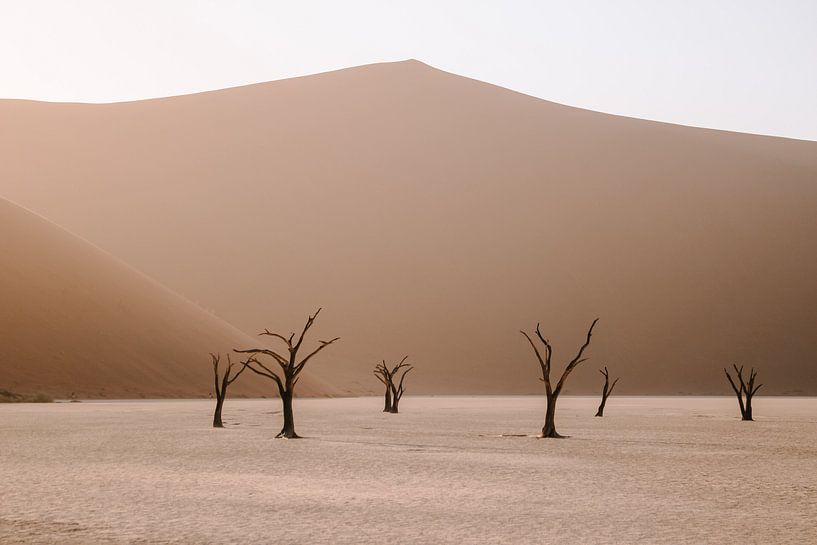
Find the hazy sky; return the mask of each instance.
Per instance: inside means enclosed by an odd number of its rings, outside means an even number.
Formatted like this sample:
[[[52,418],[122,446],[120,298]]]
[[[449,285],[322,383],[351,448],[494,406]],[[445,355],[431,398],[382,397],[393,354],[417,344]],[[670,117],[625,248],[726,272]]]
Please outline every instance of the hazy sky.
[[[0,0],[0,97],[63,101],[107,102],[180,94],[283,78],[373,62],[415,58],[442,69],[483,80],[557,102],[619,114],[701,126],[817,140],[817,0],[787,1],[557,1],[335,1],[331,2],[88,0],[62,1]]]

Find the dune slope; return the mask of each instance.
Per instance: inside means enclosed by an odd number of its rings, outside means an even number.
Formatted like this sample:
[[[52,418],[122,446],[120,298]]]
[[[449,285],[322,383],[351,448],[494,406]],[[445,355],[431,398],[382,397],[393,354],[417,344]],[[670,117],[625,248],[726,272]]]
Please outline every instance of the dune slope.
[[[0,388],[19,393],[44,393],[55,397],[110,398],[205,396],[212,390],[212,372],[208,352],[225,352],[235,347],[245,347],[256,341],[85,241],[10,202],[0,199],[0,230],[3,234],[0,270],[0,292],[3,304],[0,308]],[[269,383],[247,373],[232,385],[234,395],[271,395],[274,388]],[[303,394],[324,395],[332,391],[309,377],[305,377],[302,387]]]
[[[600,388],[597,367],[605,363],[621,376],[621,393],[729,393],[721,368],[733,362],[760,367],[766,393],[817,393],[817,143],[692,128],[607,115],[558,105],[410,62],[370,66],[190,96],[106,105],[0,101],[0,193],[74,231],[251,334],[265,327],[289,331],[300,325],[307,312],[322,305],[321,331],[343,337],[330,360],[314,364],[313,371],[347,393],[376,392],[380,387],[369,371],[376,361],[410,355],[418,367],[409,381],[409,393],[538,393],[538,368],[519,330],[540,323],[554,344],[557,369],[572,356],[592,318],[601,317],[588,362],[572,376],[568,392],[589,392]]]

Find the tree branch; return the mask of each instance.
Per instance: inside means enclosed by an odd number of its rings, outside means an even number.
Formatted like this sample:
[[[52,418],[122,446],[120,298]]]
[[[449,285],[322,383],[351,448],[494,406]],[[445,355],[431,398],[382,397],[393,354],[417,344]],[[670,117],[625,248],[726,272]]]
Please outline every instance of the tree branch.
[[[228,380],[227,384],[229,385],[233,383],[248,367],[249,363],[258,361],[251,355],[246,361],[242,362],[242,367],[232,378]],[[228,361],[230,357],[228,353]],[[232,363],[230,365],[232,368]]]
[[[276,352],[268,349],[250,349],[244,350],[234,349],[234,352],[239,353],[260,354],[264,354],[269,356],[275,359],[277,363],[281,366],[284,371],[286,371],[286,367],[289,365],[289,361],[280,355]]]
[[[295,366],[293,370],[293,374],[295,375],[299,374],[308,361],[314,356],[326,347],[330,345],[340,339],[340,337],[335,338],[328,341],[318,341],[322,344],[318,347],[311,353],[303,359],[300,363]]]
[[[220,352],[218,355],[210,353],[211,359],[212,357],[214,375],[215,393],[218,400],[221,396],[220,390],[219,379],[219,374]]]
[[[597,317],[592,323],[588,330],[584,344],[580,348],[578,352],[565,369],[553,393],[558,396],[564,385],[566,378],[573,370],[577,366],[581,363],[587,360],[587,358],[581,358],[585,350],[589,345],[591,341],[592,332],[599,319]]]
[[[539,362],[543,375],[543,381],[546,374],[545,362],[540,353],[538,349],[529,335],[524,331],[520,330],[520,333],[523,334],[530,344]]]
[[[297,353],[304,339],[306,333],[310,329],[314,322],[316,318],[322,309],[323,308],[319,308],[314,314],[309,316],[296,344],[292,349],[292,353]]]
[[[409,366],[403,373],[400,379],[399,386],[397,390],[397,395],[398,401],[402,396],[404,392],[404,389],[403,382],[407,374],[412,370],[413,370],[413,367]]]
[[[289,349],[293,348],[292,347],[291,342],[292,337],[291,335],[289,339],[280,334],[272,332],[266,328],[259,336],[270,336],[281,340],[286,343]]]
[[[260,362],[256,360],[254,363],[260,366],[263,370],[263,371],[256,369],[252,364],[248,363],[247,366],[251,371],[259,375],[266,377],[275,381],[279,387],[279,391],[284,392],[285,390],[284,386],[281,379],[275,372],[270,370]]]

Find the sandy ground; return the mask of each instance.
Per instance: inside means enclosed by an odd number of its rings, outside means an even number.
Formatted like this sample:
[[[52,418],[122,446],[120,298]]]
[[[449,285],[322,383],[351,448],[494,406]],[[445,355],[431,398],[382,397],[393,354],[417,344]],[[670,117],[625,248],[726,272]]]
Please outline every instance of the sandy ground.
[[[228,400],[225,412],[228,430],[211,430],[209,401],[162,401],[0,406],[0,543],[278,544],[391,543],[653,543],[817,543],[817,398],[760,398],[756,403],[757,422],[740,423],[732,398],[611,398],[604,419],[594,418],[595,398],[563,398],[558,430],[573,437],[566,440],[541,440],[530,437],[503,437],[499,434],[534,434],[539,429],[544,401],[531,397],[406,397],[401,415],[382,415],[380,398],[296,400],[298,431],[307,438],[295,441],[273,440],[280,419],[276,400]]]

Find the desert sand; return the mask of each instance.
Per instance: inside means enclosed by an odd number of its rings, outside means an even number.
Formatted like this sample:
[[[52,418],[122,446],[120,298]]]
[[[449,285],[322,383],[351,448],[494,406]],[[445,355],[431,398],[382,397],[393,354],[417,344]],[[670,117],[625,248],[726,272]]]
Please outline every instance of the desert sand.
[[[224,352],[258,342],[96,247],[40,217],[0,198],[0,231],[2,235],[2,265],[0,269],[0,287],[3,303],[0,307],[0,388],[23,394],[41,393],[64,398],[74,395],[79,398],[205,397],[214,388],[208,352]],[[234,384],[233,394],[261,396],[274,393],[274,385],[249,375]],[[335,390],[319,380],[308,376],[306,371],[301,385],[304,395],[331,395]]]
[[[0,195],[33,210],[109,252],[249,335],[266,327],[287,332],[299,328],[308,313],[323,305],[320,332],[343,340],[310,369],[344,394],[375,393],[380,385],[369,373],[376,361],[410,355],[417,368],[409,393],[538,393],[537,368],[519,331],[539,322],[554,343],[559,364],[570,357],[592,318],[601,317],[589,364],[572,375],[569,391],[581,394],[599,389],[597,367],[605,364],[622,376],[620,393],[708,394],[729,392],[720,368],[733,362],[760,367],[765,394],[817,394],[817,164],[817,143],[663,124],[566,107],[406,61],[180,97],[102,105],[0,101]],[[225,331],[208,343],[185,336],[200,353],[220,348]],[[130,334],[131,342],[155,345],[164,325],[156,324],[152,335]],[[14,364],[30,369],[42,354],[19,352]],[[98,359],[131,352],[100,349],[91,361],[103,367]],[[46,338],[55,336],[42,323],[34,326]],[[158,383],[142,393],[160,394]],[[67,342],[63,359],[74,357]],[[190,329],[176,321],[175,333]]]
[[[380,413],[381,398],[297,400],[296,405],[300,441],[273,440],[281,422],[276,400],[228,400],[225,410],[226,430],[210,429],[212,404],[205,400],[106,402],[68,404],[0,406],[2,500],[0,504],[0,542],[4,544],[300,544],[465,543],[588,544],[812,543],[817,505],[817,399],[758,397],[755,422],[739,422],[734,398],[611,398],[605,418],[593,418],[596,398],[568,397],[560,400],[560,428],[570,440],[498,437],[502,434],[535,434],[542,424],[543,400],[538,397],[405,397],[399,416]]]

